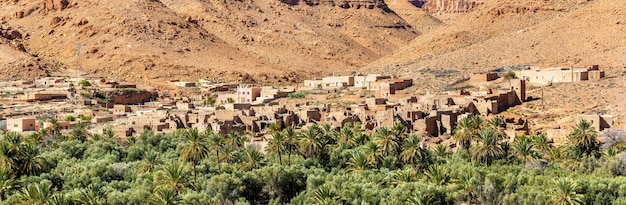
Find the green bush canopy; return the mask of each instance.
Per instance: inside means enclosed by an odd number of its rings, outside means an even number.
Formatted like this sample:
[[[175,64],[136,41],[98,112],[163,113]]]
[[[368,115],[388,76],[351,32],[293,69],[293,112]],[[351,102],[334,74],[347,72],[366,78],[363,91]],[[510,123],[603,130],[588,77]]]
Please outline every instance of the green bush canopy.
[[[224,135],[194,129],[180,130],[170,134],[155,134],[147,130],[136,137],[125,138],[116,136],[110,127],[101,134],[89,134],[82,125],[67,131],[60,131],[55,125],[30,135],[7,133],[0,136],[0,200],[5,204],[626,204],[626,155],[621,141],[614,141],[609,145],[598,145],[597,134],[584,122],[579,123],[565,145],[555,147],[545,135],[519,136],[509,143],[502,129],[501,120],[485,120],[475,117],[462,120],[452,135],[458,146],[454,150],[442,145],[425,147],[421,136],[413,134],[402,125],[370,131],[362,130],[360,124],[348,124],[341,128],[333,128],[328,125],[313,126],[297,131],[291,128],[270,130],[265,150],[251,148],[248,134],[231,133]]]

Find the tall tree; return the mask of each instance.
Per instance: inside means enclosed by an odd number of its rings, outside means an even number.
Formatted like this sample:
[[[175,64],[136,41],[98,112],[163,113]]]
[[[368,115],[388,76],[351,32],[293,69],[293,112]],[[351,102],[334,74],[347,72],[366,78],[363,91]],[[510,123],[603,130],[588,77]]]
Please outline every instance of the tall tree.
[[[264,163],[264,159],[263,154],[255,149],[251,148],[246,148],[248,149],[244,150],[241,156],[241,162],[240,167],[243,171],[247,171],[260,168]]]
[[[513,153],[518,161],[523,162],[521,163],[526,163],[535,158],[539,157],[538,154],[533,147],[534,147],[529,138],[521,138],[515,140],[512,147],[513,149]]]
[[[584,195],[578,193],[578,184],[566,178],[559,178],[553,182],[554,184],[552,189],[549,189],[546,195],[550,197],[551,204],[560,205],[576,205],[583,204],[583,200]]]
[[[278,155],[279,160],[279,164],[282,165],[282,155],[287,146],[286,143],[286,138],[283,132],[276,132],[273,134],[273,138],[269,140],[268,145],[266,148],[267,153],[268,152],[273,152]]]
[[[208,140],[208,144],[211,149],[215,150],[216,160],[216,164],[218,165],[218,169],[221,169],[221,161],[220,152],[224,152],[223,151],[226,145],[225,139],[221,136],[215,133],[212,130],[208,129],[203,132],[204,137]]]
[[[478,142],[471,150],[471,154],[472,158],[480,162],[485,164],[490,165],[496,160],[504,156],[505,153],[498,143],[498,138],[494,132],[490,129],[483,129],[480,133],[478,137]]]
[[[577,123],[575,127],[573,132],[568,136],[568,140],[571,145],[575,146],[579,149],[585,154],[589,155],[599,150],[599,147],[597,141],[597,132],[592,126],[590,122],[586,120],[582,120]]]
[[[353,151],[350,158],[347,163],[347,167],[348,171],[355,173],[359,173],[370,168],[371,164],[366,154],[361,151]]]
[[[413,165],[415,169],[419,168],[426,167],[430,164],[430,156],[428,150],[424,149],[421,145],[421,139],[415,135],[411,133],[404,141],[402,145],[402,151],[400,155],[401,159],[404,163]]]
[[[284,130],[285,142],[285,143],[287,154],[288,159],[287,160],[288,165],[291,165],[291,156],[293,151],[297,150],[297,142],[296,138],[299,134],[295,132],[293,128],[292,127],[288,127]]]
[[[397,141],[396,137],[393,133],[392,131],[385,127],[381,127],[376,133],[377,140],[376,141],[384,153],[385,156],[396,156],[397,151],[399,147],[399,143]]]
[[[4,199],[4,197],[7,192],[9,192],[15,188],[16,188],[17,184],[15,180],[8,170],[7,170],[3,168],[1,169],[0,170],[0,202],[1,204]]]
[[[17,194],[18,200],[24,204],[35,204],[40,205],[47,204],[49,199],[53,196],[52,183],[49,181],[45,180],[38,183],[32,183],[21,189]]]
[[[461,147],[469,152],[469,149],[473,140],[474,140],[477,130],[472,124],[472,120],[469,118],[465,117],[458,121],[455,129],[453,134],[453,138]]]
[[[157,189],[166,188],[173,190],[177,193],[179,193],[187,186],[188,168],[185,164],[178,161],[174,161],[167,164],[159,169],[156,173],[154,179],[156,186],[157,184]]]
[[[315,127],[311,127],[309,128],[301,131],[300,134],[300,139],[298,140],[298,144],[300,153],[306,157],[313,157],[317,158],[318,157],[322,154],[323,150],[323,146],[320,139],[321,138],[318,129],[314,128]]]
[[[536,135],[531,138],[531,142],[535,148],[539,151],[544,154],[548,153],[548,151],[553,147],[552,143],[553,144],[552,140],[548,139],[548,137],[547,136],[543,134],[538,134],[540,135]]]
[[[181,158],[184,160],[192,163],[193,170],[194,182],[198,181],[197,180],[197,176],[196,165],[208,155],[209,149],[203,136],[199,134],[198,130],[194,128],[188,130],[184,135],[184,146],[181,152]]]

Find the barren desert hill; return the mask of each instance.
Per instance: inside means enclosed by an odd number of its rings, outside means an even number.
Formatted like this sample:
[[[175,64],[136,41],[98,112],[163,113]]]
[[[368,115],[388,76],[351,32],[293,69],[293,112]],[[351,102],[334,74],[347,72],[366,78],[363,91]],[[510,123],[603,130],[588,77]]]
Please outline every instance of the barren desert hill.
[[[386,56],[367,66],[368,69],[376,70],[387,69],[390,65],[408,72],[424,68],[447,68],[466,69],[470,71],[483,71],[505,66],[532,64],[599,64],[603,67],[622,67],[626,62],[626,9],[626,4],[617,4],[611,0],[491,0],[461,16],[453,22],[418,37],[410,43],[393,54]]]
[[[83,70],[97,76],[111,76],[121,79],[134,80],[140,83],[145,80],[180,78],[186,76],[195,76],[202,77],[207,74],[214,74],[238,67],[260,68],[269,73],[277,73],[287,71],[278,65],[270,65],[262,60],[247,55],[207,32],[198,26],[183,19],[157,1],[142,0],[130,1],[67,1],[63,0],[27,1],[4,1],[0,7],[0,14],[8,25],[20,30],[24,36],[23,45],[28,53],[62,65],[67,68]]]
[[[159,1],[145,0],[78,1],[74,0],[11,0],[0,2],[0,24],[14,28],[23,34],[24,38],[19,40],[27,54],[67,69],[84,71],[92,76],[106,76],[143,83],[176,79],[215,78],[232,81],[245,80],[280,82],[295,82],[301,77],[342,70],[354,70],[394,51],[419,35],[420,31],[394,12],[382,1],[340,1],[347,4],[332,1],[245,0],[235,1],[211,0],[163,0]],[[419,25],[436,25],[435,20],[421,12],[425,23]],[[409,15],[420,10],[403,12]],[[412,23],[421,22],[413,18]]]
[[[390,53],[402,46],[418,35],[418,31],[388,8],[384,1],[335,1],[331,0],[325,1],[305,0],[301,1],[287,0],[224,1],[218,0],[203,1],[199,0],[161,0],[165,5],[180,16],[191,19],[196,22],[207,31],[215,35],[244,52],[293,69],[328,72],[334,70],[353,70]]]

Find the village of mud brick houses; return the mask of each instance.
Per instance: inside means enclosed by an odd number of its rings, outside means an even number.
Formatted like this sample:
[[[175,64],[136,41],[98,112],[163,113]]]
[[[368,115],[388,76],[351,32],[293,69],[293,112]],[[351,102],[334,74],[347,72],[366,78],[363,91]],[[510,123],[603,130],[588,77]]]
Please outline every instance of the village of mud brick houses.
[[[185,128],[209,129],[221,134],[236,132],[240,134],[254,133],[252,140],[263,141],[270,125],[274,124],[279,128],[292,127],[296,129],[302,129],[315,124],[328,124],[336,128],[349,124],[357,124],[368,130],[374,130],[383,126],[404,125],[411,132],[432,138],[448,137],[452,134],[458,120],[475,115],[490,117],[497,115],[511,107],[520,105],[526,101],[527,82],[545,84],[559,79],[568,82],[604,77],[604,72],[598,70],[597,66],[586,66],[586,71],[581,67],[536,68],[530,67],[516,72],[520,78],[510,80],[509,87],[471,91],[463,90],[415,96],[407,93],[399,95],[395,93],[413,85],[413,80],[378,74],[335,76],[306,80],[298,86],[285,86],[279,87],[224,83],[216,83],[205,80],[194,82],[171,81],[171,87],[198,89],[198,95],[184,97],[161,94],[156,90],[139,89],[133,84],[113,82],[103,79],[94,79],[59,77],[48,77],[32,81],[12,81],[2,82],[1,97],[3,105],[0,129],[5,132],[33,132],[50,126],[49,118],[57,118],[61,128],[68,129],[80,122],[88,124],[90,133],[99,133],[110,127],[118,137],[136,136],[146,131],[157,133],[166,133]],[[367,91],[372,95],[360,96],[363,100],[355,104],[325,103],[314,100],[303,100],[293,104],[288,100],[277,100],[297,94],[316,96],[339,95],[356,90]],[[512,137],[528,132],[528,122],[521,117],[500,115],[506,122],[506,134]],[[581,116],[596,123],[599,130],[611,127],[612,116],[597,116]],[[503,73],[474,73],[471,79],[488,82],[498,78]],[[207,103],[208,96],[213,96],[214,102]]]

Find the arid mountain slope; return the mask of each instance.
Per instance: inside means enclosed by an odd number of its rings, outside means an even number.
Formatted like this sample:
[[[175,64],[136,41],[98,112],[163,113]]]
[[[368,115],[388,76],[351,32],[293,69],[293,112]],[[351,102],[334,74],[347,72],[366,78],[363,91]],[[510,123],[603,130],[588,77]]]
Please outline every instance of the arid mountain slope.
[[[196,0],[161,0],[166,6],[179,15],[197,22],[207,31],[222,39],[246,53],[289,68],[314,71],[323,71],[355,69],[392,52],[399,47],[403,46],[418,34],[404,20],[388,10],[384,3],[374,4],[378,1],[353,1],[346,5],[342,5],[333,1],[299,1],[255,0],[233,1],[211,0],[206,1]]]
[[[593,1],[575,0],[530,1],[525,0],[491,0],[472,12],[465,14],[453,23],[418,37],[407,46],[394,53],[368,66],[370,68],[384,68],[390,65],[407,65],[404,70],[414,70],[420,68],[467,68],[471,71],[492,69],[497,67],[528,64],[560,64],[565,63],[598,64],[605,67],[625,65],[626,61],[626,8],[626,4],[617,4],[610,0],[597,0]]]
[[[386,0],[388,7],[397,14],[410,24],[410,25],[421,33],[425,33],[444,24],[438,19],[434,17],[411,2],[406,0]]]
[[[21,30],[28,37],[23,41],[27,51],[32,54],[61,64],[68,68],[83,70],[99,76],[110,76],[130,80],[145,80],[159,78],[173,79],[188,76],[203,77],[210,73],[216,73],[239,67],[258,68],[277,73],[286,70],[278,65],[269,65],[263,61],[246,55],[197,26],[186,21],[157,1],[142,0],[128,1],[79,1],[58,4],[67,6],[48,7],[41,1],[22,1],[1,3],[0,14],[9,20],[5,23]],[[22,15],[12,15],[15,11],[22,12]],[[62,0],[55,0],[51,2],[66,2]]]
[[[134,80],[140,83],[176,79],[219,78],[231,81],[249,79],[247,73],[257,82],[295,82],[298,77],[318,73],[328,73],[339,70],[354,70],[394,51],[416,37],[419,33],[381,1],[350,1],[346,4],[330,4],[326,1],[308,1],[248,0],[231,1],[215,0],[113,0],[107,1],[85,0],[12,0],[0,2],[0,23],[16,28],[25,36],[22,42],[29,55],[37,56],[68,69],[81,70],[95,76],[109,76],[125,80]]]

